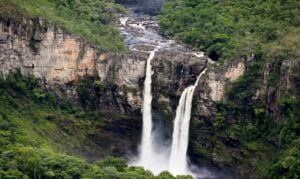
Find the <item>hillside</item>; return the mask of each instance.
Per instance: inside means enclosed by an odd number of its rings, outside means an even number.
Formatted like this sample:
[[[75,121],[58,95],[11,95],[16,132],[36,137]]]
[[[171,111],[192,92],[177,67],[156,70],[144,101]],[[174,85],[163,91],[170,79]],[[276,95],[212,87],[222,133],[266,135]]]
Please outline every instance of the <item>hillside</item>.
[[[194,47],[199,48],[208,52],[210,57],[215,60],[227,60],[240,58],[252,52],[273,55],[276,53],[284,52],[293,55],[299,56],[299,9],[299,1],[295,0],[280,1],[274,0],[255,0],[251,1],[227,0],[222,1],[198,0],[169,0],[165,5],[160,18],[160,22],[163,33],[169,36],[173,36],[179,40]]]
[[[38,79],[31,76],[25,77],[18,72],[7,75],[6,79],[0,78],[0,178],[22,178],[26,177],[33,178],[118,178],[175,178],[166,172],[154,177],[152,173],[140,167],[128,167],[124,159],[113,157],[109,157],[110,154],[119,155],[116,151],[108,151],[108,149],[121,148],[119,145],[127,145],[128,143],[124,133],[123,139],[118,135],[131,125],[126,124],[126,118],[119,116],[115,116],[113,122],[110,118],[104,117],[108,114],[99,114],[99,111],[85,111],[81,108],[72,105],[67,99],[62,99],[65,101],[57,101],[57,94],[48,91],[38,84]],[[182,176],[178,178],[190,178]],[[123,121],[118,124],[118,120]],[[111,141],[107,144],[105,141]],[[128,135],[133,135],[133,132]],[[121,127],[122,124],[126,126]]]
[[[90,1],[72,1],[50,0],[33,0],[29,1],[21,0],[2,0],[0,6],[0,10],[1,18],[12,18],[20,21],[24,18],[34,18],[41,17],[48,21],[58,25],[69,32],[79,36],[104,51],[112,51],[116,52],[124,49],[123,41],[117,29],[113,26],[116,14],[125,11],[120,5],[115,4],[111,1],[104,1],[100,0]]]
[[[299,178],[300,174],[300,55],[299,2],[295,0],[243,0],[167,0],[162,8],[163,0],[116,0],[117,4],[112,0],[0,0],[0,178],[157,178],[161,179],[178,178],[191,178],[190,174],[202,178]],[[145,135],[150,145],[142,145]],[[143,148],[149,155],[141,155]]]
[[[248,161],[247,165],[251,165],[257,173],[247,174],[255,178],[269,177],[274,178],[279,178],[283,177],[292,178],[299,176],[299,116],[300,88],[299,84],[300,36],[299,1],[255,0],[248,1],[232,0],[217,1],[203,0],[168,0],[165,5],[159,18],[162,32],[192,47],[203,50],[214,60],[224,64],[237,60],[241,61],[247,59],[246,73],[235,82],[226,86],[225,100],[217,104],[218,108],[214,123],[214,136],[218,138],[228,138],[233,140],[232,146],[236,142],[241,144],[243,154],[234,160]],[[223,153],[227,153],[225,163],[235,163],[230,165],[240,165],[240,171],[248,167],[236,163],[233,159],[237,154],[230,154],[235,150],[221,145],[215,147]],[[200,153],[215,155],[203,146],[192,152],[196,155]],[[249,62],[249,55],[253,60]],[[211,142],[215,145],[220,145],[217,143]],[[283,80],[287,77],[288,81]]]

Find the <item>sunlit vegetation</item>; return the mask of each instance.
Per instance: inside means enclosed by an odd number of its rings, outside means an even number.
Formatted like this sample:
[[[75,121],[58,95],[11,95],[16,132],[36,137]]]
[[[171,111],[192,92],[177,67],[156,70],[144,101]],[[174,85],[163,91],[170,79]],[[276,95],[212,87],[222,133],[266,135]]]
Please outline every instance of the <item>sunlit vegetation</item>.
[[[160,20],[163,33],[169,36],[173,36],[179,40],[194,47],[202,49],[208,52],[210,57],[215,60],[227,60],[241,57],[262,48],[268,53],[276,51],[280,49],[287,49],[295,53],[299,53],[299,32],[300,18],[299,9],[300,3],[296,0],[243,0],[245,1],[237,0],[169,0],[164,7]]]
[[[1,16],[5,16],[17,19],[21,19],[25,17],[32,18],[41,17],[60,26],[66,30],[79,36],[103,50],[116,52],[124,49],[123,41],[117,29],[113,25],[116,14],[124,11],[122,7],[113,3],[113,1],[109,0],[54,0],[5,0],[0,2],[0,12]]]

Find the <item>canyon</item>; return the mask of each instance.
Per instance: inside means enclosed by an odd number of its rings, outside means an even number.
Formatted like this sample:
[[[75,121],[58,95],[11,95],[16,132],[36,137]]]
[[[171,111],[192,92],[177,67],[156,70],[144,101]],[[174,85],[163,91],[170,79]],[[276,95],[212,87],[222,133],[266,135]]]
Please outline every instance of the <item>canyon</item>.
[[[151,63],[153,73],[151,86],[152,98],[152,108],[151,112],[153,123],[153,131],[157,130],[159,134],[152,139],[162,146],[167,146],[171,144],[173,121],[176,117],[176,109],[180,101],[181,96],[187,87],[197,85],[189,95],[192,109],[190,116],[191,124],[189,149],[186,149],[188,156],[191,156],[189,162],[200,167],[204,167],[214,172],[219,172],[221,176],[231,178],[233,173],[237,176],[244,176],[244,172],[236,166],[236,162],[228,158],[229,153],[240,155],[239,142],[230,138],[218,136],[218,141],[212,141],[215,137],[213,124],[217,111],[217,104],[226,101],[226,87],[236,81],[246,73],[247,66],[257,59],[254,53],[241,58],[220,64],[208,58],[205,53],[195,51],[176,42],[160,35],[158,22],[155,16],[141,15],[130,10],[127,15],[120,15],[116,24],[124,38],[128,50],[124,52],[114,53],[101,50],[84,40],[41,18],[28,19],[24,18],[18,20],[4,17],[0,17],[0,74],[5,77],[11,72],[18,70],[24,75],[32,75],[39,79],[47,89],[57,91],[61,98],[65,96],[75,104],[81,107],[80,97],[77,93],[76,88],[77,82],[88,77],[93,77],[104,83],[114,85],[107,85],[105,90],[97,100],[99,104],[99,110],[114,114],[118,114],[128,117],[122,121],[116,120],[112,130],[116,137],[120,137],[122,142],[115,146],[116,150],[108,150],[99,156],[83,155],[87,158],[101,158],[106,155],[117,155],[131,158],[138,155],[142,133],[143,107],[143,98],[144,82],[149,71],[146,66]],[[296,62],[287,60],[281,66],[282,75],[280,79],[280,88],[270,92],[264,86],[256,93],[258,97],[268,92],[268,112],[278,121],[282,121],[278,105],[279,98],[283,92],[290,84],[290,71]],[[267,66],[264,70],[265,78],[264,85],[271,68]],[[206,69],[205,73],[198,79],[198,75]],[[135,130],[133,135],[126,134],[133,129]],[[101,148],[114,148],[105,146]],[[149,113],[145,116],[149,117]]]

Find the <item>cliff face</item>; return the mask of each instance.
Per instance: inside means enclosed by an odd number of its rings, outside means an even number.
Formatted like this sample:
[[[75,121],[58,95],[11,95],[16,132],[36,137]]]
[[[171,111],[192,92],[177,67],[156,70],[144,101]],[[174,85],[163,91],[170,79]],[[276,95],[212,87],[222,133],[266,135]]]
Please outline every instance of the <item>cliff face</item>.
[[[267,112],[272,118],[276,123],[280,123],[284,122],[284,117],[280,108],[280,100],[285,94],[289,93],[295,94],[295,96],[299,96],[299,86],[297,86],[297,79],[292,76],[299,74],[298,67],[300,63],[296,60],[287,59],[279,63],[266,63],[264,69],[264,73],[262,85],[262,89],[257,90],[257,97],[265,97],[265,101]],[[270,79],[275,73],[277,77],[276,84],[270,85]]]
[[[33,75],[41,80],[49,89],[53,89],[60,92],[61,96],[66,95],[78,104],[78,95],[76,92],[76,84],[78,80],[83,79],[88,76],[93,76],[104,82],[108,82],[115,85],[105,91],[99,98],[99,107],[102,111],[111,112],[124,115],[128,117],[137,119],[137,121],[127,121],[125,117],[123,122],[116,120],[112,127],[108,127],[107,131],[116,131],[123,130],[124,125],[134,128],[141,122],[141,113],[143,80],[145,76],[145,66],[149,53],[138,51],[134,51],[118,54],[107,53],[95,48],[81,39],[73,35],[66,32],[57,26],[39,19],[24,19],[21,21],[16,21],[9,19],[0,19],[0,72],[4,77],[11,71],[18,69],[25,75]],[[177,104],[182,91],[189,85],[193,84],[200,72],[207,67],[209,68],[207,75],[202,79],[199,89],[196,93],[199,99],[196,113],[200,116],[212,119],[214,112],[214,107],[213,102],[223,100],[225,85],[228,81],[233,81],[243,74],[245,69],[245,62],[239,62],[221,70],[222,71],[214,70],[214,66],[205,57],[199,58],[191,54],[187,54],[175,51],[162,51],[156,53],[153,63],[153,109],[155,120],[160,120],[168,126],[167,135],[170,135],[172,123],[174,117]],[[137,147],[140,135],[140,128],[138,128],[134,135],[125,135],[123,139],[135,146],[130,149],[130,145],[117,145],[121,148],[117,153],[124,154],[126,150],[130,150]],[[103,139],[92,136],[94,141],[98,141]]]
[[[41,19],[24,20],[20,22],[16,22],[10,19],[1,19],[0,24],[0,72],[4,77],[11,71],[18,69],[25,75],[31,74],[45,82],[49,87],[58,86],[62,87],[72,97],[76,97],[73,83],[86,76],[96,76],[102,81],[108,81],[116,84],[120,89],[123,87],[129,89],[126,94],[121,94],[128,98],[128,103],[133,109],[141,109],[141,90],[143,83],[145,64],[149,54],[145,52],[134,51],[126,53],[116,54],[107,53],[95,48],[81,39],[66,32],[60,28],[52,24],[45,22]],[[200,59],[190,55],[187,56],[179,52],[161,51],[156,54],[153,61],[154,77],[154,82],[160,84],[158,90],[154,86],[154,91],[159,90],[164,93],[172,92],[178,96],[186,86],[192,83],[200,72],[206,65],[206,58]],[[163,87],[165,91],[161,90]]]
[[[20,23],[16,23],[8,19],[6,20],[2,20],[0,25],[1,31],[1,73],[4,75],[8,74],[10,70],[19,68],[23,74],[32,74],[52,84],[56,83],[61,84],[67,83],[76,79],[80,76],[94,73],[94,61],[99,56],[93,48],[87,45],[81,40],[66,33],[62,30],[53,25],[45,23],[41,19],[29,20],[25,20]]]
[[[60,91],[60,95],[66,95],[79,105],[79,98],[76,92],[76,81],[92,75],[103,82],[108,82],[114,85],[107,88],[99,98],[99,110],[107,112],[107,118],[111,118],[112,123],[106,126],[105,130],[112,135],[108,138],[96,134],[89,137],[98,144],[102,145],[101,141],[116,138],[120,138],[115,146],[109,145],[103,148],[115,148],[114,152],[108,149],[104,154],[112,154],[125,155],[129,151],[136,150],[140,139],[141,113],[143,83],[145,76],[145,66],[149,53],[140,51],[133,51],[116,54],[101,51],[77,37],[66,32],[57,26],[39,19],[16,21],[9,19],[0,19],[0,72],[4,77],[11,71],[18,69],[25,75],[31,74],[40,79],[48,88]],[[175,51],[160,50],[155,55],[153,62],[153,114],[154,120],[163,122],[167,128],[165,136],[170,137],[172,125],[178,100],[184,88],[193,83],[204,68],[208,68],[207,72],[200,81],[195,93],[191,130],[191,140],[189,153],[195,157],[192,161],[199,164],[223,167],[233,167],[236,163],[228,158],[229,153],[235,155],[241,155],[238,141],[220,137],[216,141],[213,124],[217,110],[216,106],[218,102],[226,101],[225,89],[227,85],[233,83],[247,71],[247,64],[255,60],[255,56],[251,55],[245,59],[227,63],[221,66],[204,57],[199,58],[193,55]],[[279,85],[275,88],[266,88],[267,78],[273,68],[267,64],[264,68],[264,78],[261,88],[256,91],[256,98],[267,96],[265,100],[271,116],[278,121],[282,120],[278,102],[287,88],[294,88],[290,82],[294,61],[284,61],[279,68],[280,76]],[[122,115],[121,120],[116,117],[108,117],[115,115]],[[222,148],[226,148],[226,153],[222,153]]]

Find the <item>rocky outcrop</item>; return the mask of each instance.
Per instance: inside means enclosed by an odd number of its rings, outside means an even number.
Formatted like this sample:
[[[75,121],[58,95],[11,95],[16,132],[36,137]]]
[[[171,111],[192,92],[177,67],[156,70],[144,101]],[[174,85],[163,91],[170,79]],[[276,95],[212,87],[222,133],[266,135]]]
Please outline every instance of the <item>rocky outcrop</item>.
[[[71,35],[54,25],[47,23],[40,19],[28,20],[24,20],[19,23],[14,22],[8,19],[4,20],[2,19],[0,23],[0,33],[1,37],[0,52],[0,73],[5,76],[12,70],[19,68],[23,74],[31,74],[52,84],[65,84],[78,79],[78,77],[90,74],[94,74],[95,70],[95,60],[99,57],[99,53],[92,47],[88,45],[82,40]]]
[[[222,101],[224,97],[225,91],[225,85],[229,82],[233,82],[235,81],[241,76],[245,73],[245,62],[240,60],[236,62],[224,65],[221,69],[217,67],[212,71],[208,74],[208,77],[207,82],[210,89],[209,97],[214,101]]]
[[[91,140],[99,143],[99,140],[111,140],[103,136],[118,138],[119,143],[114,146],[107,146],[107,149],[103,148],[103,152],[107,155],[111,152],[115,152],[116,155],[125,154],[125,151],[132,151],[132,147],[136,149],[139,138],[140,128],[128,134],[128,126],[140,126],[139,113],[134,110],[141,109],[141,90],[139,90],[140,81],[144,76],[145,59],[147,59],[147,54],[110,54],[97,49],[83,40],[73,35],[66,32],[56,25],[46,22],[41,19],[25,19],[18,21],[0,18],[0,74],[4,77],[12,71],[19,69],[22,74],[27,75],[32,75],[40,79],[49,88],[58,91],[61,96],[67,96],[78,104],[78,96],[76,93],[76,85],[77,81],[88,76],[92,76],[103,81],[115,84],[106,89],[99,100],[101,110],[107,114],[105,119],[111,119],[109,123],[106,125],[107,129],[101,129],[100,135],[91,136]],[[117,119],[109,114],[112,113],[120,117]],[[115,151],[110,150],[112,148],[119,148]],[[116,127],[108,128],[110,124]]]
[[[57,26],[40,19],[24,19],[18,22],[8,19],[0,19],[0,34],[1,38],[0,45],[0,74],[6,76],[11,70],[20,69],[21,73],[27,75],[31,74],[38,78],[42,79],[49,86],[71,84],[86,76],[98,76],[100,80],[112,82],[121,88],[123,87],[127,89],[124,95],[128,97],[128,103],[135,109],[141,108],[141,91],[144,76],[145,62],[149,54],[141,51],[132,51],[127,53],[115,54],[103,52],[75,36],[66,32]],[[153,61],[154,79],[154,90],[158,93],[179,96],[181,92],[187,85],[192,84],[196,77],[206,64],[206,58],[200,59],[190,54],[186,55],[179,52],[165,51],[159,51],[156,55]]]
[[[285,96],[289,92],[293,92],[297,97],[298,93],[299,87],[296,87],[297,84],[296,79],[293,79],[293,75],[297,75],[297,68],[300,64],[298,60],[284,60],[278,63],[272,62],[266,63],[264,68],[263,87],[262,89],[257,91],[257,97],[265,97],[265,102],[268,115],[270,115],[274,121],[278,123],[282,123],[284,118],[280,108],[280,102],[281,98]]]

